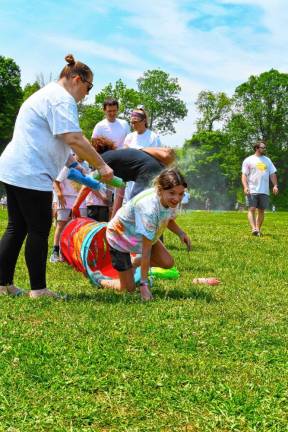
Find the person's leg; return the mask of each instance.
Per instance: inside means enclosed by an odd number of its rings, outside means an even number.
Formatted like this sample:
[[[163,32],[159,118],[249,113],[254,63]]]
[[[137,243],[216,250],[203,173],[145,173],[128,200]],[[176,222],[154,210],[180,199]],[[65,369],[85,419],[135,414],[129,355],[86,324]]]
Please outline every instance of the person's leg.
[[[101,281],[101,285],[103,288],[107,288],[112,289],[118,291],[126,291],[131,292],[135,291],[134,272],[133,268],[125,271],[120,271],[118,272],[119,276],[119,279],[115,279],[109,280],[104,279]]]
[[[269,196],[265,194],[258,194],[258,198],[257,209],[258,210],[256,222],[257,229],[259,234],[257,235],[261,235],[260,231],[264,220],[264,217],[265,209],[268,208],[269,204]]]
[[[66,209],[58,208],[57,211],[57,216],[56,225],[53,242],[53,247],[51,255],[49,261],[52,263],[56,263],[60,261],[61,261],[60,252],[60,247],[59,245],[60,241],[60,237],[63,230],[67,223],[70,219],[71,218],[70,213],[71,213],[71,209]]]
[[[246,204],[248,208],[248,215],[247,213],[249,223],[251,227],[253,236],[254,235],[257,235],[258,231],[257,232],[256,219],[256,213],[257,203],[258,201],[257,194],[249,194],[247,195],[246,196]]]
[[[264,218],[264,214],[265,210],[263,209],[258,208],[257,216],[256,221],[256,228],[258,232],[260,232],[262,224],[263,224]]]
[[[114,248],[110,247],[110,252],[112,264],[113,268],[117,270],[119,275],[119,279],[109,280],[101,279],[101,286],[104,288],[108,288],[113,289],[119,291],[124,291],[133,292],[135,289],[134,274],[134,270],[132,266],[130,255],[129,253],[124,253],[114,249]]]
[[[257,231],[256,220],[256,208],[252,207],[248,209],[248,220],[250,224],[253,233]]]
[[[29,274],[31,289],[34,290],[41,290],[46,288],[46,265],[48,249],[48,238],[52,221],[51,204],[52,206],[52,192],[39,191],[33,190],[26,190],[25,194],[19,194],[18,201],[27,226],[28,232],[25,248],[25,259]]]
[[[23,243],[27,233],[27,227],[17,200],[17,194],[19,188],[9,185],[5,185],[7,197],[8,223],[6,230],[0,242],[0,286],[12,285],[17,260]]]
[[[174,263],[174,259],[173,258],[168,251],[161,241],[162,240],[158,240],[152,247],[151,258],[151,263],[150,261],[151,266],[159,267],[168,269],[169,268],[173,267]]]

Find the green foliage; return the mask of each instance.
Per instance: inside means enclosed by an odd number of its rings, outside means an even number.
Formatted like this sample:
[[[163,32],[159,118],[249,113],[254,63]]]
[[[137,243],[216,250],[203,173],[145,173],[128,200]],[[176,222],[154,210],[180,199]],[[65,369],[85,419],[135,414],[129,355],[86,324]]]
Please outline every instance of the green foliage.
[[[103,110],[96,105],[80,104],[78,110],[79,108],[79,118],[80,126],[82,130],[84,135],[89,139],[91,138],[93,130],[96,124],[97,123],[102,120],[104,116],[103,111]]]
[[[205,199],[209,196],[212,208],[219,208],[223,209],[232,208],[235,202],[235,186],[232,182],[236,181],[236,188],[239,181],[239,166],[236,175],[232,170],[230,165],[233,157],[233,153],[230,148],[230,154],[226,154],[229,148],[228,137],[224,132],[218,131],[201,131],[193,135],[191,139],[186,141],[183,150],[183,158],[181,158],[179,164],[188,181],[189,188],[192,188],[192,195],[197,196],[198,200],[198,207],[204,204]]]
[[[0,344],[0,431],[43,432],[77,431],[146,432],[227,432],[283,432],[287,430],[288,419],[287,414],[287,344],[288,272],[286,264],[287,244],[285,233],[288,222],[288,213],[267,214],[263,229],[265,236],[261,238],[252,237],[248,228],[246,213],[194,212],[178,218],[179,223],[193,238],[193,250],[189,254],[184,250],[176,236],[165,232],[165,244],[174,256],[181,277],[175,281],[156,281],[153,288],[154,301],[148,304],[140,301],[139,294],[117,294],[107,290],[96,289],[80,274],[64,263],[47,264],[49,288],[62,290],[69,295],[68,302],[58,302],[51,299],[38,299],[1,297]],[[22,250],[14,281],[21,287],[28,288],[28,277]],[[212,287],[191,284],[193,277],[215,276],[220,278],[222,284]],[[5,229],[4,212],[0,212],[0,229]]]
[[[128,121],[129,121],[130,114],[131,110],[137,106],[141,102],[141,98],[138,92],[135,90],[126,86],[120,78],[115,84],[114,89],[111,83],[110,83],[96,95],[95,100],[96,105],[99,110],[102,109],[103,103],[107,98],[114,98],[118,100],[119,106],[119,114]]]
[[[35,82],[31,84],[29,83],[24,87],[23,94],[23,102],[30,97],[30,96],[41,88],[39,83],[40,82],[36,81]]]
[[[195,104],[201,114],[201,118],[197,122],[197,130],[200,131],[205,130],[212,131],[215,122],[223,122],[227,120],[228,116],[231,111],[231,100],[224,92],[215,93],[211,91],[201,91],[198,96],[197,100]]]
[[[162,134],[175,133],[174,123],[185,118],[188,112],[185,104],[179,97],[181,89],[177,78],[171,78],[166,72],[156,69],[158,70],[148,70],[137,80],[139,92],[141,96],[141,102],[144,106],[149,116],[149,127]]]
[[[13,132],[15,120],[22,101],[22,90],[20,84],[21,77],[20,74],[20,69],[13,59],[0,56],[0,153],[8,142],[11,140]]]

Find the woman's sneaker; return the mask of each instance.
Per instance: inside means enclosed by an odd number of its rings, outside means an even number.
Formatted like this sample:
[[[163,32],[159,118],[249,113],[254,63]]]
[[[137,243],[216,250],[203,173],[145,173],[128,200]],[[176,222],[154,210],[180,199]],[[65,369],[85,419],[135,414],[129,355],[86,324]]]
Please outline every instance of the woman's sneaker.
[[[21,289],[13,285],[9,285],[5,286],[0,286],[0,295],[6,295],[6,294],[11,296],[14,297],[24,296],[27,295],[27,291]]]
[[[42,289],[36,290],[31,290],[29,293],[29,297],[32,298],[47,297],[51,297],[58,300],[66,300],[67,296],[52,291],[46,288]]]

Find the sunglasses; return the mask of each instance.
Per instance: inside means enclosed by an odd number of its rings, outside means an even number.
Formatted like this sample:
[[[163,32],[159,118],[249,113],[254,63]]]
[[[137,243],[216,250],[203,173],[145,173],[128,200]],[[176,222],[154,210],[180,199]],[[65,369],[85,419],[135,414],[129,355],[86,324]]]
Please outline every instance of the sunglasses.
[[[89,84],[87,88],[87,89],[88,94],[93,87],[93,83],[91,83],[91,82],[87,80],[82,77],[80,77],[83,83],[84,82],[85,82]]]

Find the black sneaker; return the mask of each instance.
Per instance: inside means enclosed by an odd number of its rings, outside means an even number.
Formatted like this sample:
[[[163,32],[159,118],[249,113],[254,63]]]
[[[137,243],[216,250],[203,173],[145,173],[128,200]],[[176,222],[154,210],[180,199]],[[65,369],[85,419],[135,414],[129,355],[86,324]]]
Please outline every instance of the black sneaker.
[[[254,236],[258,236],[260,234],[258,230],[252,230],[252,235]]]

